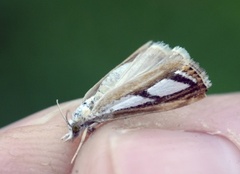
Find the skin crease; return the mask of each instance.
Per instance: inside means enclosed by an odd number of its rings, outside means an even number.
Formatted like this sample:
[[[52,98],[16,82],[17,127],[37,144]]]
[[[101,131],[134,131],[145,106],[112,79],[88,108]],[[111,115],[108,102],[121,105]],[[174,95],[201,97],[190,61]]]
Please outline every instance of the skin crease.
[[[203,174],[214,173],[223,174],[228,173],[235,174],[240,174],[240,93],[231,93],[233,94],[212,95],[196,103],[174,110],[135,117],[128,119],[114,121],[106,124],[98,128],[88,139],[84,144],[73,165],[70,162],[75,152],[79,142],[79,137],[72,142],[62,142],[61,137],[67,133],[67,126],[60,114],[56,106],[51,107],[45,110],[41,111],[3,128],[0,131],[0,173],[9,174],[17,173],[22,174],[38,174],[42,173],[53,174],[79,173],[88,174],[102,173],[107,174],[129,174],[136,173],[141,174],[145,173],[150,174],[154,173],[169,174],[188,174],[192,173]],[[60,105],[65,114],[69,109],[72,113],[79,104],[80,100],[76,100]]]

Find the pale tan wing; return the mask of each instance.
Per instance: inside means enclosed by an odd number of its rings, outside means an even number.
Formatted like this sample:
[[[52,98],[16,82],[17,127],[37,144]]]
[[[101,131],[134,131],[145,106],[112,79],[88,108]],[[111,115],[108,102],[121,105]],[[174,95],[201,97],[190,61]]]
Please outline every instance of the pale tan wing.
[[[104,94],[104,97],[100,98],[95,104],[91,113],[97,117],[112,117],[117,118],[118,115],[131,114],[142,112],[142,113],[152,111],[173,109],[196,101],[204,97],[207,90],[211,85],[205,72],[191,59],[186,50],[179,47],[176,47],[169,53],[167,49],[167,54],[155,54],[151,49],[151,54],[147,56],[143,54],[143,57],[136,57],[136,62],[129,66],[125,75],[110,89]],[[151,59],[158,60],[160,62],[155,62],[153,67]],[[160,48],[165,50],[164,45],[159,45]],[[138,74],[134,76],[133,72]],[[141,66],[141,70],[137,68]]]
[[[129,81],[139,75],[143,73],[156,66],[161,60],[162,59],[166,57],[170,51],[170,48],[166,45],[162,43],[158,43],[148,42],[140,48],[124,61],[122,63],[112,70],[95,85],[88,91],[84,97],[83,101],[92,96],[95,95],[95,101],[99,100],[106,93],[120,85]],[[157,46],[152,46],[155,45],[161,45],[161,47]],[[146,61],[148,64],[148,66],[146,66]],[[98,93],[97,95],[95,94]]]
[[[145,52],[146,49],[150,47],[149,46],[154,42],[151,41],[147,42],[147,43],[143,45],[133,53],[126,59],[120,64],[113,69],[101,79],[91,88],[88,90],[83,99],[83,101],[84,101],[94,95],[95,95],[96,92],[103,80],[105,80],[108,75],[109,77],[109,73],[110,75],[112,71],[118,68],[124,64],[128,63],[126,62],[130,62],[134,59],[140,54],[143,52]]]

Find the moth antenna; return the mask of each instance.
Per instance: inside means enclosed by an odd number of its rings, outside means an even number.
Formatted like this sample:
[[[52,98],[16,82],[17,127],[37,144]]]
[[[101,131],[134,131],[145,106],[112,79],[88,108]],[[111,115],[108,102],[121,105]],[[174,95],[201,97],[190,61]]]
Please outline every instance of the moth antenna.
[[[77,156],[82,146],[86,139],[86,136],[88,131],[88,127],[86,127],[83,131],[82,136],[81,134],[81,139],[78,147],[71,161],[71,165],[73,163]]]
[[[71,125],[68,120],[66,114],[65,117],[61,109],[59,104],[58,99],[56,100],[57,106],[63,118],[67,124],[71,127]]]

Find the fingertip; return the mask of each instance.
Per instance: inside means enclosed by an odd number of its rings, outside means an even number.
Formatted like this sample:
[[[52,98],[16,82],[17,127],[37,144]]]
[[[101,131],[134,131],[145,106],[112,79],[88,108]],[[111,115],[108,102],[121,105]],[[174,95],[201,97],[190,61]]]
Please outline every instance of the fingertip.
[[[96,132],[85,144],[77,159],[73,168],[72,173],[77,173],[75,172],[92,174],[101,173],[108,174],[120,173],[129,174],[136,173],[140,174],[147,173],[182,173],[186,174],[195,173],[229,173],[237,173],[240,171],[240,167],[238,164],[240,154],[237,148],[231,143],[222,137],[201,133],[193,132],[175,131],[156,129],[140,129],[136,130],[116,129],[112,129],[112,124],[108,124]]]
[[[31,173],[68,173],[72,170],[72,165],[70,162],[76,148],[77,148],[78,140],[71,142],[64,142],[60,139],[67,131],[66,123],[62,119],[56,107],[52,107],[24,119],[7,127],[1,131],[0,142],[0,173],[22,173],[26,174]],[[70,106],[75,105],[70,103]]]

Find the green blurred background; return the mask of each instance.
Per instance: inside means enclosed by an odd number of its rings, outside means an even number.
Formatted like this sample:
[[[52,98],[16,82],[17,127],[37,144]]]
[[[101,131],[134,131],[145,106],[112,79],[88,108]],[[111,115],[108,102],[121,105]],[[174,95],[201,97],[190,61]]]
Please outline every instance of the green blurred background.
[[[0,101],[1,127],[14,121],[55,104],[55,98],[62,102],[82,97],[86,91],[104,75],[141,45],[150,40],[163,41],[172,47],[179,45],[186,48],[194,59],[206,69],[214,85],[210,89],[209,94],[239,91],[240,87],[240,79],[239,75],[240,65],[239,47],[240,37],[240,1],[235,0],[223,1],[224,0],[214,1],[205,0],[199,1],[190,0],[174,1],[149,0],[127,1],[87,1],[75,0],[71,1],[53,0],[30,0],[14,1],[0,0],[0,58],[1,62],[0,75]]]

